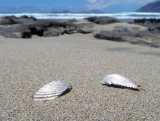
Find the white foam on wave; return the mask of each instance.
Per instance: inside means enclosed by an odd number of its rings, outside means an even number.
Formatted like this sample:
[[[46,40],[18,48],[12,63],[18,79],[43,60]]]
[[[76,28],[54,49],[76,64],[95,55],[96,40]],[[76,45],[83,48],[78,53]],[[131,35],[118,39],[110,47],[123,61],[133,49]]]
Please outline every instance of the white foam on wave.
[[[120,13],[6,13],[2,14],[1,12],[0,17],[15,15],[13,16],[19,17],[25,15],[29,16],[30,17],[34,17],[38,19],[81,19],[94,16],[99,17],[101,17],[106,16],[115,18],[120,19],[133,19],[150,18],[155,18],[160,19],[160,13],[152,13],[136,12],[124,12]]]

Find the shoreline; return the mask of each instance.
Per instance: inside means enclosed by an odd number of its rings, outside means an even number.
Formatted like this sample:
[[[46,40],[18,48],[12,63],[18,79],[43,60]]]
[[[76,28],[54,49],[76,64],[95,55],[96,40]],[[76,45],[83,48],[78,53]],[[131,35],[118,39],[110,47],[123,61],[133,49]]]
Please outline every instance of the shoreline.
[[[48,20],[46,19],[58,20],[58,19],[60,20],[65,19],[63,20],[72,19],[82,19],[92,17],[106,17],[106,16],[121,20],[121,19],[127,20],[124,22],[128,22],[128,21],[131,22],[133,22],[129,20],[130,19],[132,20],[137,19],[142,19],[144,18],[149,19],[153,18],[158,19],[160,19],[160,14],[158,13],[150,13],[146,12],[148,13],[142,12],[127,12],[111,13],[27,13],[23,12],[25,13],[10,13],[6,14],[8,13],[3,14],[5,13],[0,13],[0,17],[9,16],[15,15],[16,17],[20,17],[24,15],[31,17],[34,17],[38,19],[44,19]]]
[[[6,38],[24,38],[28,39],[33,37],[31,36],[37,35],[40,37],[51,37],[60,36],[64,34],[73,34],[77,33],[88,34],[92,33],[95,38],[99,39],[103,39],[111,41],[124,42],[128,42],[132,44],[137,44],[145,46],[148,46],[156,48],[160,48],[160,42],[158,41],[160,38],[159,34],[160,30],[159,24],[160,24],[159,19],[143,19],[135,20],[135,22],[123,22],[113,18],[109,17],[91,17],[84,19],[71,19],[64,21],[43,20],[39,20],[33,17],[29,17],[25,15],[18,18],[14,16],[7,16],[5,17],[0,19],[0,35],[5,37]]]
[[[53,21],[62,21],[73,20],[71,19],[37,19],[40,20]],[[123,22],[128,22],[126,23],[130,22],[134,22],[134,19],[116,19]],[[72,18],[75,19],[77,18]],[[77,20],[79,20],[78,18]],[[94,17],[94,16],[93,15],[93,17]],[[84,19],[85,19],[85,18],[84,17]]]

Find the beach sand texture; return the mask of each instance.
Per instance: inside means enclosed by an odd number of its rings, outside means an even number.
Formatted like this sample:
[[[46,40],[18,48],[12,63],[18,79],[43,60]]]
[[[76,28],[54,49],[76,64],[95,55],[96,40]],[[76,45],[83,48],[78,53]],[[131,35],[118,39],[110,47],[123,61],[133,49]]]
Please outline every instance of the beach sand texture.
[[[156,121],[160,120],[160,63],[160,49],[151,48],[122,42],[115,42],[95,39],[91,34],[84,35],[80,34],[75,34],[73,35],[65,35],[56,37],[25,39],[12,39],[0,38],[0,114],[0,120],[124,120],[151,120]],[[73,88],[69,93],[56,99],[45,102],[39,102],[33,101],[32,97],[39,88],[48,83],[55,80],[62,80],[71,84]],[[134,83],[141,86],[146,90],[136,91],[128,89],[124,89],[105,86],[100,84],[100,79],[104,76],[115,73],[125,76]]]

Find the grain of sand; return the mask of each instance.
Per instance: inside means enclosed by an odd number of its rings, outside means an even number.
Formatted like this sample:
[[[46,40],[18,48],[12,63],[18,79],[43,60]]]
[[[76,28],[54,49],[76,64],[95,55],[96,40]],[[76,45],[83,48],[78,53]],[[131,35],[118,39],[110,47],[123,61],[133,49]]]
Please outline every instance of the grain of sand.
[[[153,48],[135,45],[132,45],[128,43],[110,42],[112,41],[94,39],[90,34],[87,35],[75,34],[73,35],[66,35],[58,37],[25,39],[12,39],[0,38],[0,114],[0,120],[124,120],[151,120],[155,121],[160,120],[160,92],[160,49]],[[72,84],[73,88],[68,94],[47,102],[37,102],[33,101],[32,97],[37,90],[44,85],[55,80],[62,80]],[[115,73],[123,75],[130,79],[134,84],[141,85],[146,90],[136,91],[128,89],[124,89],[105,86],[100,84],[100,79],[105,76]]]

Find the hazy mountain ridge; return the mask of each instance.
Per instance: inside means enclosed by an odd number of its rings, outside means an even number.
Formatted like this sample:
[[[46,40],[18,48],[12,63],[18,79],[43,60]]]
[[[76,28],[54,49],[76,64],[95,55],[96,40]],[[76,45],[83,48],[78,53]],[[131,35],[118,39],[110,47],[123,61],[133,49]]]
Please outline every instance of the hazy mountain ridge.
[[[42,8],[31,6],[21,6],[17,7],[0,7],[0,13],[14,13],[18,12],[16,13],[21,12],[36,13],[46,13],[44,12],[51,13],[105,13],[99,10],[87,10],[76,12],[69,10],[63,9],[65,10],[54,10],[54,8]]]
[[[61,11],[57,12],[59,11],[54,11],[51,13],[105,13],[103,11],[97,10],[91,10],[87,11],[86,9],[86,11],[74,12],[73,12],[69,10],[63,10]]]
[[[142,7],[141,5],[133,4],[121,4],[119,5],[112,5],[104,9],[99,10],[95,9],[91,9],[91,10],[87,8],[81,7],[77,7],[69,8],[65,6],[61,6],[57,7],[57,6],[48,7],[44,7],[28,6],[22,6],[6,7],[1,7],[0,5],[0,13],[114,13],[119,12],[117,13],[122,12],[133,12],[140,8],[141,7]]]
[[[89,11],[83,11],[79,13],[105,13],[103,11],[97,10],[91,10]]]
[[[156,2],[149,3],[146,5],[137,10],[137,12],[160,12],[160,1],[156,1]]]

